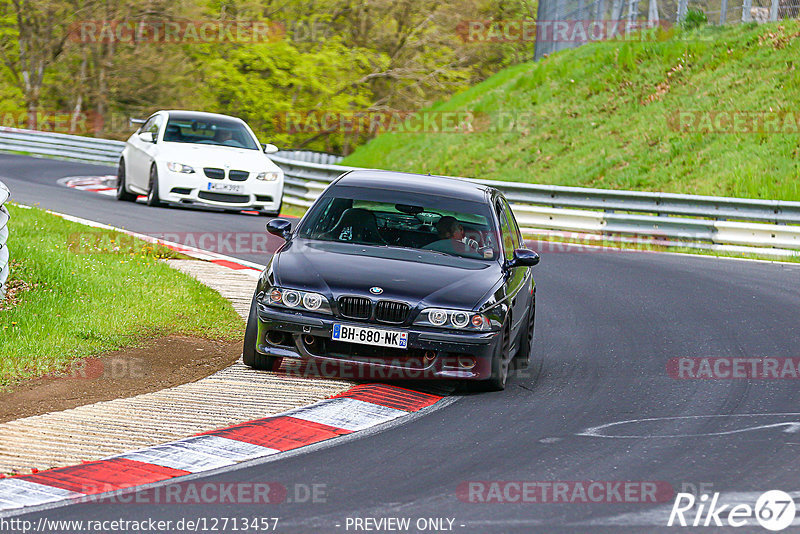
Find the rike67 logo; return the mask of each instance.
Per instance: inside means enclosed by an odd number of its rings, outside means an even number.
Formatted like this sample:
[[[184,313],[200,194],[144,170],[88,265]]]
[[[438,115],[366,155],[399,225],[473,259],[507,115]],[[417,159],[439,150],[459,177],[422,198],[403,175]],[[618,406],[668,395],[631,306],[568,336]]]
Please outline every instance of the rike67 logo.
[[[667,525],[668,526],[691,526],[696,527],[723,526],[738,527],[759,525],[764,528],[771,531],[781,531],[792,525],[796,514],[796,508],[794,500],[788,493],[778,490],[771,490],[759,495],[754,504],[743,502],[738,503],[719,504],[720,493],[716,492],[710,497],[705,493],[698,498],[690,493],[677,493]]]

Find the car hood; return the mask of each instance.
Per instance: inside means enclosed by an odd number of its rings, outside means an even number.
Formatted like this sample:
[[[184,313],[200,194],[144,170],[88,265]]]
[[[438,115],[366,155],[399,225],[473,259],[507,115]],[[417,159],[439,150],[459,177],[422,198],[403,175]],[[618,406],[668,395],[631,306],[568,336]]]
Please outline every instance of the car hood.
[[[280,171],[279,167],[275,164],[261,150],[251,150],[229,147],[183,143],[164,142],[159,145],[158,158],[165,161],[172,161],[189,165],[195,167],[196,171],[205,167],[224,168],[227,164],[230,169],[239,169],[253,172],[272,171]]]
[[[295,239],[278,252],[272,263],[272,273],[276,284],[285,287],[317,291],[335,299],[343,295],[364,295],[372,298],[405,301],[413,307],[435,306],[472,309],[481,304],[481,300],[501,281],[502,273],[499,263],[455,257],[422,250],[367,246]],[[377,296],[369,291],[377,286],[384,291]]]

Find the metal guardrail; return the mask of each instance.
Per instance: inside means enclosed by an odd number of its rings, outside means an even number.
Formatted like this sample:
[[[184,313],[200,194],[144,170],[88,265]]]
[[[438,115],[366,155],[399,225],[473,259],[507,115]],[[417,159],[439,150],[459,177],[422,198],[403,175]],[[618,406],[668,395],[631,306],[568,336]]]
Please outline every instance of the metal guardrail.
[[[738,245],[786,249],[800,249],[800,202],[689,195],[666,193],[610,190],[470,179],[475,182],[495,187],[501,190],[511,202],[521,226],[528,232],[563,230],[592,234],[643,237],[663,241],[669,240],[720,245]],[[123,146],[123,142],[68,135],[7,128],[0,128],[0,150],[115,165]],[[287,203],[308,208],[329,183],[344,172],[356,168],[337,165],[342,157],[313,151],[291,150],[279,152],[269,157],[285,171],[284,199]]]
[[[121,141],[94,138],[57,133],[26,130],[4,127],[0,127],[0,151],[16,152],[25,154],[46,156],[89,163],[107,164],[116,166],[125,143]]]
[[[10,272],[10,254],[7,245],[9,234],[8,222],[10,217],[5,205],[10,196],[10,191],[4,183],[0,182],[0,299],[4,298],[6,290],[5,285],[8,279]]]
[[[717,244],[793,249],[800,249],[800,225],[800,207],[800,202],[610,190],[470,179],[474,182],[499,188],[510,201],[521,227],[529,233],[544,230],[566,230],[583,233],[645,237],[661,241],[673,240]],[[309,163],[297,157],[287,158],[283,152],[271,157],[285,172],[284,198],[287,203],[307,207],[331,181],[343,173],[358,168],[318,163]]]

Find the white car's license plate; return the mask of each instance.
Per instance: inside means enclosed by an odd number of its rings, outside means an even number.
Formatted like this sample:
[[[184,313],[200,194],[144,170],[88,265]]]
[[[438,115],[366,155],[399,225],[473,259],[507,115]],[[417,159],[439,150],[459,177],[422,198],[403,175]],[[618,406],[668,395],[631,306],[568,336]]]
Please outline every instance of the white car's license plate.
[[[373,328],[334,324],[332,334],[333,340],[350,342],[369,345],[391,347],[405,349],[407,348],[408,332],[387,330]]]
[[[209,182],[207,190],[210,191],[224,192],[235,193],[241,193],[243,190],[243,186],[237,184],[219,183]]]

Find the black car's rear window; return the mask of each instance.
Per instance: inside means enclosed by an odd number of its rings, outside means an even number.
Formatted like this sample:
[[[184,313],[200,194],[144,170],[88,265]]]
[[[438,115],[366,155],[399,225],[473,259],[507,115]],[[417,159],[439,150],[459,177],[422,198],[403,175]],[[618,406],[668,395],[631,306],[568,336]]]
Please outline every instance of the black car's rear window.
[[[367,188],[339,187],[331,190],[317,201],[298,229],[298,235],[302,238],[333,242],[423,250],[436,254],[494,261],[498,256],[498,238],[488,205],[482,203],[438,196]]]

